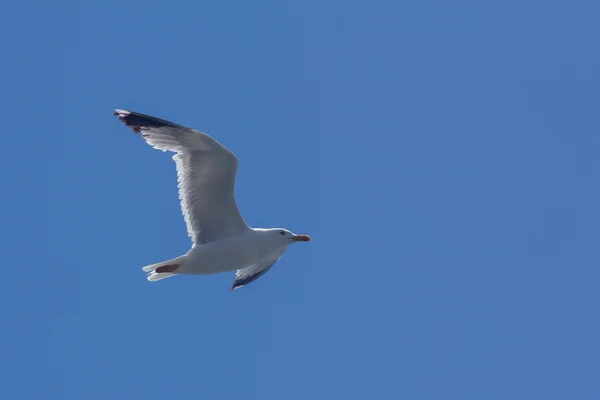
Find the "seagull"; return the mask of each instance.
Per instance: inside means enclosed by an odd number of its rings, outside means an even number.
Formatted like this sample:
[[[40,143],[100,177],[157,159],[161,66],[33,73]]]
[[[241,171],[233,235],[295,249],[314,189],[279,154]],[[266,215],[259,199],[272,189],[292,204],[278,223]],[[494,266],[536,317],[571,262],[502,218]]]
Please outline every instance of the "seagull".
[[[191,249],[185,254],[176,258],[143,267],[143,271],[148,273],[147,281],[156,281],[176,275],[202,275],[236,271],[231,291],[245,286],[262,276],[279,260],[290,244],[297,242],[307,242],[312,239],[307,235],[297,234],[282,228],[252,228],[247,225],[237,207],[234,195],[234,185],[238,161],[236,155],[208,134],[164,120],[132,111],[114,109],[114,115],[135,133],[140,135],[148,144],[156,149],[173,152],[177,171],[179,198],[188,233],[192,243]]]

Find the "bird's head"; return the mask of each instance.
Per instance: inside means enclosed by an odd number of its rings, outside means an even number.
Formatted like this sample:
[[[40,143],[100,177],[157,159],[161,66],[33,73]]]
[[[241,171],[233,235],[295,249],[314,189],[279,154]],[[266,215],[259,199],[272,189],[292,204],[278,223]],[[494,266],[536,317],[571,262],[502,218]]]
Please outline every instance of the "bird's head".
[[[282,243],[286,244],[290,244],[296,242],[307,242],[312,239],[307,235],[299,234],[295,234],[288,230],[281,228],[274,228],[269,230],[269,234],[273,236],[274,240],[280,241]]]

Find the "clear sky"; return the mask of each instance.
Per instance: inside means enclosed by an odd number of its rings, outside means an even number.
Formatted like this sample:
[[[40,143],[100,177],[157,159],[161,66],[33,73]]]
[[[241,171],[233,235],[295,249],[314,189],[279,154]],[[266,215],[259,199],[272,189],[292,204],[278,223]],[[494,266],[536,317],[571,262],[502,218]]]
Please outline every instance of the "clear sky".
[[[598,117],[600,106],[600,3],[591,1],[194,1],[8,1],[0,5],[0,103],[2,119],[0,222],[1,269],[0,398],[15,399],[600,399],[600,252],[600,142]],[[236,191],[240,210],[251,227],[280,226],[313,236],[313,242],[293,245],[273,269],[245,288],[230,293],[233,274],[173,278],[150,284],[140,267],[183,254],[190,248],[177,196],[174,164],[169,155],[152,149],[111,115],[113,108],[124,108],[157,116],[210,133],[238,155],[240,162]]]

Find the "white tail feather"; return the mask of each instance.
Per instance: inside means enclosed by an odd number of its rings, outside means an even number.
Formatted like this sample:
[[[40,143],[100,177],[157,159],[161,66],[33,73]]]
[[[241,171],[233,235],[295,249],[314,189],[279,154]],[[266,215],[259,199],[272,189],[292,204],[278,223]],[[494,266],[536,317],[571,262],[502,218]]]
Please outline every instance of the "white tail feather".
[[[157,273],[153,272],[147,276],[147,280],[152,282],[160,280],[173,276],[177,275],[173,273]]]
[[[160,267],[165,266],[176,264],[183,265],[185,260],[185,256],[181,256],[174,259],[169,260],[145,266],[141,269],[145,272],[149,272],[149,275],[147,277],[148,281],[156,281],[176,275],[176,272],[173,273],[169,272],[165,272],[157,273],[155,270]]]

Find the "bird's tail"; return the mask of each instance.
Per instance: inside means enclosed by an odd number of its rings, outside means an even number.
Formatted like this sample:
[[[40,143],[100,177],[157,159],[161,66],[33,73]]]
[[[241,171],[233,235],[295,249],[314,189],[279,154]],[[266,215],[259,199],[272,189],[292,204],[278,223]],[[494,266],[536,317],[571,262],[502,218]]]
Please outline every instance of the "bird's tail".
[[[185,255],[177,258],[146,266],[142,268],[143,271],[149,273],[147,277],[148,281],[156,281],[173,276],[177,274],[177,270],[182,266],[185,260]]]

